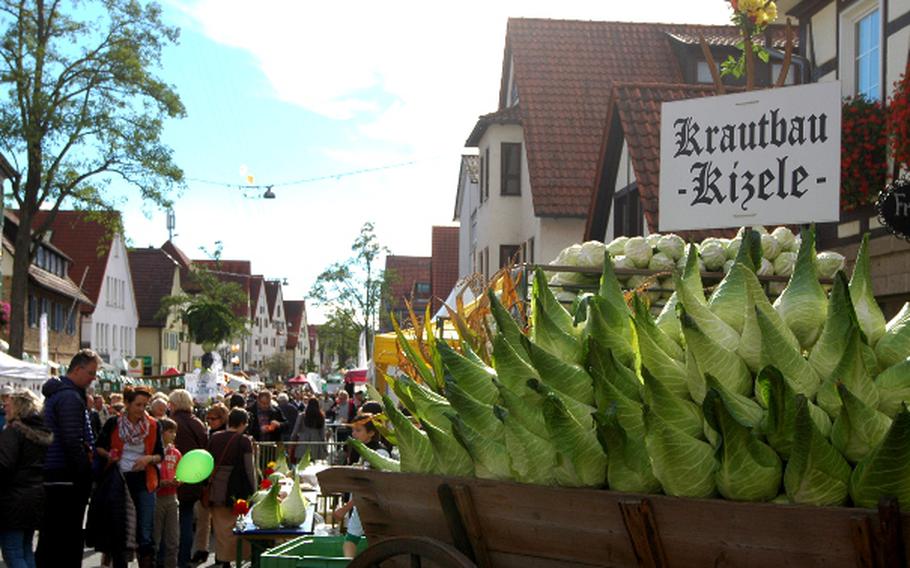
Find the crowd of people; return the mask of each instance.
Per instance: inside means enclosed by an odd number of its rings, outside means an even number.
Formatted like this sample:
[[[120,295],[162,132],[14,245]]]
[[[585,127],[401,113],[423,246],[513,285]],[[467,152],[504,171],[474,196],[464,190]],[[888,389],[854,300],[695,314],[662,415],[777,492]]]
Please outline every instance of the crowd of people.
[[[353,435],[374,447],[380,440],[368,418],[382,409],[376,402],[364,401],[363,393],[314,394],[309,388],[277,393],[264,389],[254,393],[243,386],[206,405],[197,405],[188,391],[179,388],[166,394],[138,386],[105,397],[91,388],[102,359],[92,350],[82,349],[72,359],[65,376],[51,378],[42,387],[43,400],[30,390],[2,390],[4,425],[0,434],[0,543],[4,563],[11,568],[80,567],[86,546],[103,553],[102,565],[122,568],[135,559],[140,567],[186,568],[209,561],[210,537],[214,535],[215,562],[228,566],[236,556],[234,500],[249,496],[257,486],[258,473],[254,461],[254,442],[287,442],[289,462],[295,463],[308,451],[312,460],[327,459],[328,423],[336,423],[339,441]],[[182,456],[195,449],[207,449],[216,465],[209,479],[193,484],[179,482],[175,475]],[[335,514],[352,519],[349,542],[357,543],[356,511],[348,504]],[[349,463],[355,459],[351,454],[342,454]],[[32,551],[36,531],[37,547]]]

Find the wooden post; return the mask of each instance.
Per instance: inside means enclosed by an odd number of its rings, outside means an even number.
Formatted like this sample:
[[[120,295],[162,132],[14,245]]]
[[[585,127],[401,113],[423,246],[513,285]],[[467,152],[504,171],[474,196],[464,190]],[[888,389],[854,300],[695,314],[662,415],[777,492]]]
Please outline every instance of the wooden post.
[[[639,500],[622,500],[619,504],[626,530],[632,545],[639,566],[643,568],[664,568],[668,566],[667,558],[662,546],[650,501],[646,499]]]
[[[712,77],[717,95],[721,95],[725,94],[725,90],[719,70],[708,45],[701,32],[699,35],[699,41],[703,55],[705,59]]]
[[[745,35],[743,39],[746,77],[746,90],[749,91],[753,90],[755,85],[755,65],[752,39],[749,35]]]
[[[784,86],[788,75],[792,60],[793,44],[793,36],[791,23],[788,17],[786,27],[786,36],[785,53],[780,73],[775,84],[776,87],[780,87]]]
[[[883,568],[901,568],[907,566],[906,552],[904,548],[901,520],[901,515],[897,498],[884,498],[879,502],[878,513],[879,525],[878,529],[879,537],[879,559]]]

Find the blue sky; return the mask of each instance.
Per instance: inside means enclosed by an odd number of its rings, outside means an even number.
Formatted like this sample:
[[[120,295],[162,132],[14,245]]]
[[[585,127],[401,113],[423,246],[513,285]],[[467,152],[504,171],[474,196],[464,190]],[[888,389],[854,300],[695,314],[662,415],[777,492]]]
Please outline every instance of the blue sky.
[[[506,22],[509,16],[544,17],[569,19],[725,23],[728,11],[724,0],[622,2],[617,0],[544,2],[538,0],[490,2],[344,2],[334,6],[302,1],[168,0],[165,4],[165,21],[181,28],[181,42],[165,52],[161,75],[176,87],[186,107],[187,118],[166,124],[165,138],[188,179],[186,190],[175,196],[176,242],[191,257],[199,258],[220,239],[226,258],[251,259],[254,271],[270,278],[288,278],[285,299],[303,299],[321,269],[350,255],[350,245],[364,221],[375,221],[380,241],[396,254],[429,255],[431,225],[451,224],[460,153],[478,115],[496,110]],[[168,238],[164,214],[131,200],[123,206],[127,235],[134,246],[158,246]],[[239,185],[246,183],[242,170],[253,176],[255,184],[275,184],[275,200],[263,200],[254,193],[192,180],[209,180]],[[414,164],[360,175],[287,186],[282,183],[410,162]]]

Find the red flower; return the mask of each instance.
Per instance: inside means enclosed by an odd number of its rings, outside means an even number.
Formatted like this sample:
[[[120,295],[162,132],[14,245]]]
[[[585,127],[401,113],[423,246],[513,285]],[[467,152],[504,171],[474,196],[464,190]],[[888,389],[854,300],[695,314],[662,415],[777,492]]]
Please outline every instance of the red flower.
[[[272,482],[268,479],[263,479],[261,483],[260,484],[260,489],[266,490],[271,488],[272,484]]]
[[[273,469],[272,468],[266,467],[263,471],[263,475],[264,477],[268,477],[274,473],[275,473]]]
[[[235,503],[233,507],[233,511],[234,515],[246,515],[249,511],[249,506],[247,502],[242,499],[238,499]]]

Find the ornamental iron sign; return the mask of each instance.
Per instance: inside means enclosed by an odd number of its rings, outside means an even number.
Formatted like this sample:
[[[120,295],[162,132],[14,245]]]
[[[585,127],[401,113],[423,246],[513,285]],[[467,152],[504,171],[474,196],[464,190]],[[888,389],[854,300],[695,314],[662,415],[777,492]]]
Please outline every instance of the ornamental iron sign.
[[[886,187],[880,194],[875,205],[880,223],[886,227],[894,236],[910,241],[910,175],[897,179]]]
[[[770,225],[838,221],[840,212],[840,170],[841,92],[839,82],[827,82],[792,87],[771,89],[662,103],[661,111],[659,217],[659,231],[739,227],[743,225]]]

